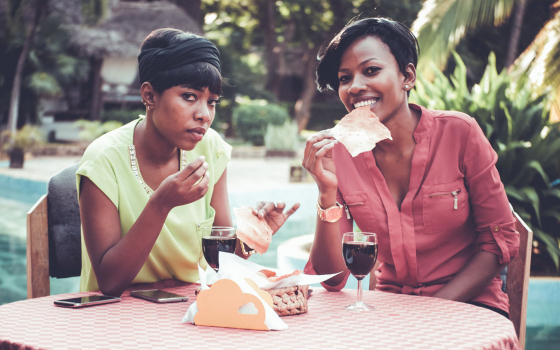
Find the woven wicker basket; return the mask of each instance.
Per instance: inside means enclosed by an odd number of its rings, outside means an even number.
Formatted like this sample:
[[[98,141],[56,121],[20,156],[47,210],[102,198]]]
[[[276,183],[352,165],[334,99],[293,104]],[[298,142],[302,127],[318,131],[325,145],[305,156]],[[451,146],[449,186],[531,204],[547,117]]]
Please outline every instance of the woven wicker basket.
[[[307,304],[308,290],[308,285],[301,285],[277,289],[266,290],[272,297],[274,311],[280,316],[284,316],[300,314],[307,312],[308,308]]]

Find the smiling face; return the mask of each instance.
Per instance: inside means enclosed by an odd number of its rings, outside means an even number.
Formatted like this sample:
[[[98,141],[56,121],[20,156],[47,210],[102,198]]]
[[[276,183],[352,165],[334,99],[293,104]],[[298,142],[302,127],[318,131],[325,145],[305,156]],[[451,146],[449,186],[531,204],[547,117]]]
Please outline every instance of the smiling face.
[[[161,93],[154,93],[153,104],[153,123],[160,135],[172,145],[183,150],[192,150],[202,138],[210,126],[214,118],[216,105],[219,100],[219,95],[211,93],[207,87],[200,90],[190,88],[186,86],[174,86],[165,90]]]
[[[399,70],[398,63],[387,45],[380,38],[373,36],[365,36],[357,39],[345,50],[341,57],[338,75],[340,83],[338,93],[341,100],[349,112],[363,105],[370,105],[371,110],[379,117],[381,122],[385,123],[390,120],[401,111],[408,107],[407,92],[413,85],[415,76],[414,67],[410,63],[407,68],[407,77]],[[408,75],[411,66],[413,77]]]

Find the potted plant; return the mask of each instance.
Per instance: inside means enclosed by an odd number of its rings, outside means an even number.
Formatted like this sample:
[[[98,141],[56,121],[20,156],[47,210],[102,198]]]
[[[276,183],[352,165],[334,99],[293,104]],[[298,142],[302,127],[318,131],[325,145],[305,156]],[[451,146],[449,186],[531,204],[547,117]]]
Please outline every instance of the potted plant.
[[[33,147],[42,142],[43,138],[38,127],[27,124],[15,133],[15,134],[8,130],[6,130],[0,134],[0,145],[3,151],[5,151],[9,156],[10,161],[9,168],[23,168],[25,150]]]

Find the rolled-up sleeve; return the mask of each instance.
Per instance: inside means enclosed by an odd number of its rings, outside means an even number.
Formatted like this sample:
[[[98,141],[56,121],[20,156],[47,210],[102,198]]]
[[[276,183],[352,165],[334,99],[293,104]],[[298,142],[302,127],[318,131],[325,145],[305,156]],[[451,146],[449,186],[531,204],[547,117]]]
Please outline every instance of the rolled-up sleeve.
[[[338,220],[339,225],[342,239],[342,235],[346,232],[352,232],[353,223],[352,219],[348,219],[345,214]],[[344,273],[344,278],[342,282],[335,286],[331,286],[323,282],[320,283],[326,290],[331,291],[339,291],[344,288],[347,282],[349,275],[349,270],[346,270],[341,273]],[[304,269],[304,274],[314,275],[318,275],[312,264],[311,259],[309,259]],[[337,191],[337,202],[344,205],[344,201],[340,191]]]
[[[487,251],[498,255],[501,264],[508,263],[518,254],[519,244],[519,234],[515,229],[515,221],[502,183],[496,167],[497,155],[493,149],[477,123],[473,118],[465,149],[462,166],[465,176],[465,183],[468,190],[471,205],[478,234],[477,242],[479,250]]]

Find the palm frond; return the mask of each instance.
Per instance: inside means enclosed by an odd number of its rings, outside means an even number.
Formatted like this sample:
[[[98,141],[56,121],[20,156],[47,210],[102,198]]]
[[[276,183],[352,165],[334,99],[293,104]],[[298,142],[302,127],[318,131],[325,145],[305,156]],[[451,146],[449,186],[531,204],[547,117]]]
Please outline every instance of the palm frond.
[[[413,33],[417,36],[420,47],[421,54],[418,64],[418,70],[421,74],[429,76],[432,72],[429,62],[433,60],[440,69],[444,68],[450,53],[458,44],[468,31],[480,26],[492,24],[496,26],[501,24],[510,16],[515,0],[426,0],[422,8],[412,26]]]
[[[555,5],[558,9],[554,17],[543,27],[529,47],[521,54],[515,62],[511,73],[514,78],[519,79],[525,75],[527,76],[530,83],[538,94],[549,93],[550,98],[549,100],[551,112],[551,121],[560,121],[560,0]]]

